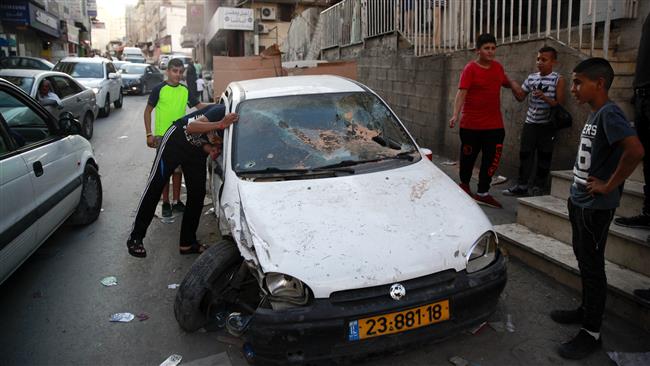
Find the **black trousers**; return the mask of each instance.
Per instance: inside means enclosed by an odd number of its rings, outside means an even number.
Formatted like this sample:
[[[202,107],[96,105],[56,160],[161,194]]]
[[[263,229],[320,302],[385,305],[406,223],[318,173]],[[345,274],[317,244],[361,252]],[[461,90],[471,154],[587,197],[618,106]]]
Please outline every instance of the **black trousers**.
[[[584,208],[574,205],[569,197],[568,202],[568,208],[572,229],[572,241],[574,253],[578,262],[582,284],[583,328],[593,332],[599,332],[605,307],[607,288],[607,280],[605,271],[604,254],[609,227],[613,217],[615,209],[603,210]]]
[[[176,122],[166,132],[157,151],[153,166],[143,194],[141,198],[133,227],[130,235],[131,239],[143,239],[151,222],[164,186],[176,168],[180,165],[184,174],[187,191],[186,207],[183,214],[179,245],[186,246],[196,243],[196,233],[201,215],[206,189],[206,155],[201,149],[187,142],[182,124]]]
[[[460,158],[460,179],[462,183],[469,184],[471,178],[474,165],[479,153],[482,152],[482,156],[479,175],[478,192],[485,193],[489,190],[492,177],[498,168],[502,152],[503,144],[505,133],[505,129],[475,130],[460,128],[461,147]]]
[[[650,215],[650,157],[647,155],[650,154],[650,89],[645,96],[637,95],[635,98],[635,127],[639,138],[646,152],[646,156],[643,160],[643,173],[645,182],[644,189],[644,197],[643,212]]]
[[[520,162],[518,182],[519,185],[527,185],[533,170],[535,155],[537,155],[537,168],[534,182],[534,186],[545,187],[549,175],[555,138],[555,130],[550,123],[540,124],[524,123],[521,136],[520,155]]]

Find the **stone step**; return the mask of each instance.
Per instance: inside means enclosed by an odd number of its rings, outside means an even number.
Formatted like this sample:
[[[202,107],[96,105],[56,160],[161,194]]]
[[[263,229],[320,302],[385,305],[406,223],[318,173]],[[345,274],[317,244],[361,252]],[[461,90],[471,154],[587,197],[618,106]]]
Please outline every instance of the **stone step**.
[[[643,207],[644,194],[643,193],[643,183],[636,181],[629,180],[625,183],[620,206],[616,209],[616,214],[620,216],[634,216],[639,214]],[[573,180],[573,173],[569,170],[564,170],[562,171],[555,171],[551,172],[552,181],[551,188],[551,195],[558,198],[565,200],[569,197],[569,190]]]
[[[510,255],[519,259],[528,265],[553,278],[560,282],[581,292],[581,282],[577,262],[571,247],[555,239],[534,232],[522,225],[516,224],[505,224],[494,226],[499,238],[499,243]],[[633,323],[638,324],[646,331],[650,331],[650,307],[633,294],[633,289],[644,288],[650,288],[650,278],[625,268],[607,260],[605,265],[608,281],[607,311],[622,317]]]
[[[628,179],[629,180],[640,182],[644,183],[643,168],[643,164],[639,163],[631,175]]]
[[[609,62],[611,63],[613,69],[616,76],[630,75],[634,75],[635,73],[636,66],[636,62],[626,61],[613,61]]]
[[[631,51],[619,52],[615,52],[609,48],[607,60],[611,62],[636,62],[636,50]],[[590,56],[591,49],[583,44],[583,47],[579,51],[585,55],[592,57],[603,57],[604,53],[602,48],[595,48],[592,55]]]
[[[634,77],[633,75],[616,75],[612,83],[611,87],[614,88],[632,88]]]
[[[565,243],[572,243],[572,230],[568,215],[567,200],[548,195],[550,196],[545,196],[518,198],[519,204],[517,210],[517,223],[527,226],[533,231],[553,238]],[[650,231],[646,230],[622,227],[612,223],[609,229],[606,247],[605,256],[608,260],[650,277],[650,245],[647,241]]]

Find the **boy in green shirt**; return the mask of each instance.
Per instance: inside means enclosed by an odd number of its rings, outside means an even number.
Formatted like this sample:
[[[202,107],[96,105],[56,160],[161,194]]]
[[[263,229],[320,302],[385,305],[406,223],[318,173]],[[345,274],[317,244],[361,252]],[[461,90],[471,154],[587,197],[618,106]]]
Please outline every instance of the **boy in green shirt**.
[[[183,64],[181,60],[177,59],[173,59],[168,62],[168,67],[166,71],[167,76],[167,80],[154,87],[149,96],[147,104],[144,113],[144,121],[146,136],[147,146],[157,148],[161,143],[162,137],[173,122],[185,116],[186,112],[186,106],[193,107],[200,109],[205,107],[209,104],[200,103],[194,95],[190,100],[188,90],[186,86],[180,83],[181,78],[183,74]],[[172,210],[179,212],[184,212],[184,205],[180,200],[180,192],[181,188],[182,172],[179,167],[174,172],[172,177],[173,189],[173,207],[170,203],[169,198],[169,184],[166,184],[163,190],[162,197],[163,201],[162,212],[163,217],[172,217]],[[151,128],[151,113],[155,108],[155,129],[153,134]]]

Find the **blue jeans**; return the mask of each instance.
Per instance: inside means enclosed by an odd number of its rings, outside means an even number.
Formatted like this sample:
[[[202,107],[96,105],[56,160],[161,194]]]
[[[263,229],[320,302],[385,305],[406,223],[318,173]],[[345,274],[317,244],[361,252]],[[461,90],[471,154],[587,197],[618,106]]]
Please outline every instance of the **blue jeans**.
[[[599,332],[602,322],[602,316],[604,312],[607,292],[607,280],[605,272],[604,254],[609,227],[613,217],[615,209],[608,209],[604,210],[583,208],[576,205],[568,198],[568,208],[572,229],[572,241],[574,253],[578,262],[582,284],[583,328],[593,332]]]

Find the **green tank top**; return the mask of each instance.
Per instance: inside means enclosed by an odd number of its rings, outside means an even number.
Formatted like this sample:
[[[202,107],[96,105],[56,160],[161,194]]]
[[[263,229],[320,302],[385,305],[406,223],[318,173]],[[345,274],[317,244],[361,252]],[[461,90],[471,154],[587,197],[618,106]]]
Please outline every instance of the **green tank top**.
[[[188,102],[188,88],[182,84],[173,86],[163,82],[152,90],[149,99],[148,104],[155,106],[155,121],[154,136],[162,136],[175,121],[183,117],[186,113],[186,109]]]

